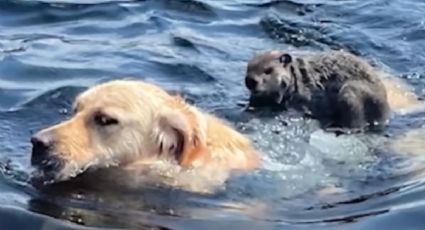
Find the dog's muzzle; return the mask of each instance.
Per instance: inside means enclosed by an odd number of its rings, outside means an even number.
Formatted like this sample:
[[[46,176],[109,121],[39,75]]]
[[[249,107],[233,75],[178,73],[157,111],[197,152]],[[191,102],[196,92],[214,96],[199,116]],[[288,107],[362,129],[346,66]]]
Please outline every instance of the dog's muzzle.
[[[38,133],[31,137],[32,149],[31,161],[31,165],[36,169],[33,173],[32,178],[32,182],[37,184],[41,183],[44,184],[53,183],[56,179],[58,174],[64,166],[64,162],[58,155],[54,153],[54,148],[55,144],[54,135],[50,132],[41,132],[43,133]]]

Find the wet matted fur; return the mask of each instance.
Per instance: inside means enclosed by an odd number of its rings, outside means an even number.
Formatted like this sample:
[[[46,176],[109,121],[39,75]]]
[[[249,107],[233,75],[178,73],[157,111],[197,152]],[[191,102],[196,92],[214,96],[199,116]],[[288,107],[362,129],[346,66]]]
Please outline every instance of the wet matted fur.
[[[346,129],[350,130],[381,129],[388,122],[391,110],[398,110],[420,104],[413,94],[400,87],[397,81],[388,74],[371,66],[368,62],[354,55],[344,51],[334,51],[294,55],[281,51],[273,50],[256,55],[248,64],[245,80],[245,85],[251,91],[250,106],[254,107],[271,106],[283,108],[294,108],[313,118],[318,119],[325,129]]]

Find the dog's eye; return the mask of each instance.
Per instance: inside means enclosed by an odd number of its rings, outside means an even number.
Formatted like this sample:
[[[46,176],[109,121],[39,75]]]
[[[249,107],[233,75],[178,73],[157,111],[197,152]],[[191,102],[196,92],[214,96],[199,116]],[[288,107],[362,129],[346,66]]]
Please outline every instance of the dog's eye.
[[[72,108],[72,114],[74,114],[78,113],[79,106],[77,105],[73,105]]]
[[[263,71],[265,72],[263,73],[268,75],[272,73],[273,72],[273,68],[272,67],[268,67],[270,68],[267,68]]]
[[[97,125],[102,126],[107,126],[114,125],[118,124],[118,120],[114,118],[108,116],[104,114],[99,113],[94,116],[94,120]]]

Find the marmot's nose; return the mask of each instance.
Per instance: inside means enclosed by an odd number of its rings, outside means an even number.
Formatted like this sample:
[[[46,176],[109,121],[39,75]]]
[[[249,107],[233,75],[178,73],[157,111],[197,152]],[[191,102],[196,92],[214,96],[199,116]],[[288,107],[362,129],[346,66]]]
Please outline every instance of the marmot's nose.
[[[256,79],[248,77],[246,77],[245,80],[245,84],[248,89],[252,91],[255,90],[258,84],[258,81]]]

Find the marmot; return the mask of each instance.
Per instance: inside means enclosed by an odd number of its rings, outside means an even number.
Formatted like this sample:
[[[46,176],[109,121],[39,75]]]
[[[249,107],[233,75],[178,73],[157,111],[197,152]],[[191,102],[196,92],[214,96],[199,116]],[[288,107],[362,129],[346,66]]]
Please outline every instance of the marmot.
[[[386,88],[380,78],[377,70],[364,60],[354,55],[344,51],[333,51],[294,56],[288,53],[277,51],[270,51],[256,56],[249,62],[245,79],[246,86],[251,92],[249,106],[254,107],[275,105],[284,108],[294,108],[319,121],[324,129],[350,130],[381,130],[389,120],[390,110]]]

